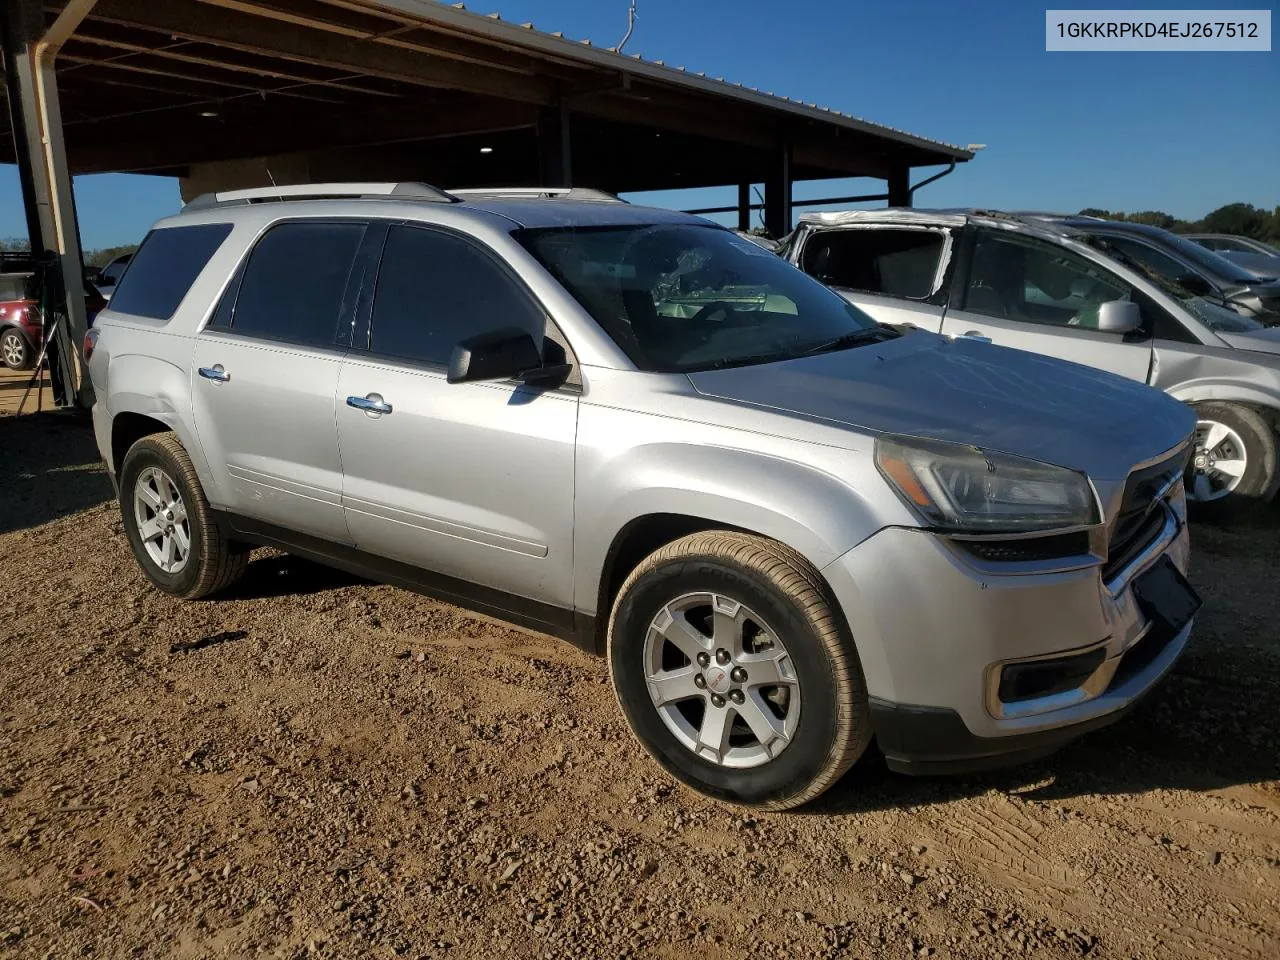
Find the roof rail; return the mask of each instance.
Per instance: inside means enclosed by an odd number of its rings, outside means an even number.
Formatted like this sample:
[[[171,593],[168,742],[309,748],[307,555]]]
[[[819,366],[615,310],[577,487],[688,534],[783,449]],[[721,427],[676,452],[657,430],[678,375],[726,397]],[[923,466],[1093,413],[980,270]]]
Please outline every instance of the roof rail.
[[[184,211],[221,206],[296,200],[381,197],[400,199],[411,199],[449,203],[458,202],[456,197],[431,185],[417,182],[381,183],[340,182],[275,186],[201,194],[185,205]]]
[[[616,195],[599,189],[584,187],[486,187],[449,190],[451,195],[462,198],[471,197],[483,197],[513,199],[563,199],[623,203],[627,203]]]

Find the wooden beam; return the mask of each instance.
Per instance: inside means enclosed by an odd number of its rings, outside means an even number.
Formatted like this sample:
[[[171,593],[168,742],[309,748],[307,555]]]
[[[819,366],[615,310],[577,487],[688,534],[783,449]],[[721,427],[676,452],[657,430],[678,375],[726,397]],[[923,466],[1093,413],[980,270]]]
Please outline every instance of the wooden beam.
[[[157,57],[178,62],[288,81],[301,86],[317,86],[376,97],[392,98],[398,95],[388,92],[337,80],[303,75],[299,73],[234,62],[225,58],[216,60],[211,58],[198,56],[168,47],[152,48],[124,41],[82,34],[78,34],[75,40],[88,44]]]
[[[232,90],[259,94],[264,93],[317,102],[340,103],[340,100],[297,92],[287,87],[267,87],[215,79],[209,77],[123,62],[118,59],[96,60],[63,52],[58,60],[81,67],[91,67],[97,69],[120,70],[141,75],[165,78],[166,82],[178,81],[178,87],[196,85],[219,88],[223,91]],[[203,91],[204,95],[216,98],[220,94]],[[190,89],[184,91],[175,89],[175,92],[192,93]]]
[[[162,2],[151,0],[101,0],[90,22],[99,21],[149,30],[179,38],[200,41],[239,51],[429,87],[444,88],[529,103],[548,105],[555,101],[553,82],[543,77],[524,77],[447,60],[390,45],[358,41],[307,26],[289,30],[264,30],[264,20],[256,15],[199,4]]]

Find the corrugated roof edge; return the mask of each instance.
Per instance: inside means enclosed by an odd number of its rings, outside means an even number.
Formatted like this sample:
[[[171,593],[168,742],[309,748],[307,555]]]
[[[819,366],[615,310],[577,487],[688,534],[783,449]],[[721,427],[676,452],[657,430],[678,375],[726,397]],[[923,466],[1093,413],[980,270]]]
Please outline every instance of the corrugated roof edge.
[[[462,3],[447,5],[439,0],[361,0],[370,9],[384,8],[414,18],[443,25],[459,32],[472,34],[519,49],[536,49],[561,58],[620,70],[678,86],[729,97],[760,106],[894,140],[900,143],[940,153],[959,162],[973,159],[975,152],[956,145],[915,135],[904,131],[789,98],[761,92],[744,86],[666,66],[660,61],[647,61],[639,56],[564,38],[562,34],[537,30],[532,23],[503,22],[498,14],[481,14],[468,11]]]

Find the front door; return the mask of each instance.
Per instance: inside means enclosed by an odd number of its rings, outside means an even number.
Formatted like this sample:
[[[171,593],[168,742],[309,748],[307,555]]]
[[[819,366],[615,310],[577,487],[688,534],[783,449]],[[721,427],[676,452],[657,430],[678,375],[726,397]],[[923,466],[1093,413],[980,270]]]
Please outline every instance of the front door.
[[[572,547],[575,444],[579,390],[573,385],[549,390],[511,382],[448,384],[445,367],[457,342],[490,329],[514,326],[529,330],[541,343],[549,323],[539,303],[494,255],[467,237],[417,226],[393,226],[388,232],[365,338],[343,363],[339,379],[337,421],[344,468],[342,501],[356,547],[374,554],[562,608],[572,607]]]
[[[1146,383],[1150,375],[1153,350],[1152,330],[1145,329],[1127,335],[1097,330],[1099,306],[1117,300],[1141,299],[1129,284],[1100,265],[1066,249],[1041,240],[1001,231],[980,229],[976,232],[969,270],[955,279],[958,286],[942,321],[943,334],[986,338],[997,344],[1077,362]]]
[[[335,422],[335,408],[341,359],[346,349],[342,318],[353,265],[366,226],[351,222],[287,221],[263,234],[207,325],[196,338],[191,375],[196,428],[224,508],[241,515],[335,541],[349,541],[341,504],[341,466]]]

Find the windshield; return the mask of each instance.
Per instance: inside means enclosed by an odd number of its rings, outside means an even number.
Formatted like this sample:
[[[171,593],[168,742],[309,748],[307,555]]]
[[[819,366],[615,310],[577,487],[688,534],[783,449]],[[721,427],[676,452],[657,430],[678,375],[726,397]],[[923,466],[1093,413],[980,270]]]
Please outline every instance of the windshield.
[[[1263,329],[1264,324],[1239,314],[1223,304],[1192,293],[1155,269],[1139,261],[1103,237],[1090,238],[1091,244],[1138,273],[1171,297],[1179,301],[1183,307],[1205,326],[1216,332],[1248,332]]]
[[[1163,231],[1154,238],[1217,277],[1234,283],[1249,284],[1257,282],[1257,278],[1251,273],[1232,261],[1192,241],[1171,233]]]
[[[729,231],[709,225],[663,224],[521,230],[516,236],[598,322],[640,368],[654,371],[681,372],[776,361],[896,335],[832,292],[765,249]]]

